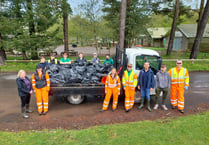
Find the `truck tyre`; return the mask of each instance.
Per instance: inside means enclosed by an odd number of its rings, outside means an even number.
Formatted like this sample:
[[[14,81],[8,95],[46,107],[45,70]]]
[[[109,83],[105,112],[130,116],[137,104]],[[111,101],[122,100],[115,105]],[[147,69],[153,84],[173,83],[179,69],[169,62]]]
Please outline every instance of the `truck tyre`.
[[[71,96],[67,96],[67,99],[68,103],[73,104],[80,104],[84,101],[85,97],[80,95],[69,95]]]

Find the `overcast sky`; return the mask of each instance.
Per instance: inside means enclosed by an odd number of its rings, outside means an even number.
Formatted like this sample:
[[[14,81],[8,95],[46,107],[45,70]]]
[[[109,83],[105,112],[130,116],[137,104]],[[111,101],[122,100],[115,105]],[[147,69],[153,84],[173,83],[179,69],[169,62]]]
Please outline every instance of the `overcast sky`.
[[[84,2],[89,0],[68,0],[69,5],[70,4],[73,11],[73,15],[74,14],[78,13],[78,6]],[[182,1],[186,4],[184,5],[191,6],[193,7],[191,8],[195,8],[198,7],[199,9],[199,5],[201,0],[184,0]]]

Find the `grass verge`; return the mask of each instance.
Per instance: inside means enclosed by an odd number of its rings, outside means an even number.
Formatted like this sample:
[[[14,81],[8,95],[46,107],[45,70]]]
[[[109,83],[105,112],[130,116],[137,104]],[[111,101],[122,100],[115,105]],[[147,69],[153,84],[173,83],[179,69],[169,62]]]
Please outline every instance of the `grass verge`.
[[[153,121],[144,121],[132,123],[126,123],[122,124],[110,125],[98,126],[87,129],[81,130],[65,130],[61,129],[55,130],[31,131],[23,132],[25,131],[15,133],[11,132],[0,132],[0,144],[22,144],[20,145],[29,144],[86,144],[91,145],[89,144],[124,145],[128,145],[145,144],[149,145],[156,144],[154,145],[171,144],[181,144],[196,145],[198,144],[205,145],[209,144],[209,127],[208,123],[209,117],[209,112],[205,112],[203,113],[184,117],[180,117],[176,119],[172,119]]]
[[[0,72],[17,72],[21,69],[23,69],[28,72],[34,72],[37,64],[39,63],[37,62],[5,62],[7,63],[3,66],[0,66]],[[184,61],[183,63],[183,67],[187,68],[190,71],[209,71],[209,61],[198,61],[191,63],[193,62]],[[163,63],[167,65],[167,70],[169,70],[171,68],[176,66],[176,62],[174,61],[164,61]]]

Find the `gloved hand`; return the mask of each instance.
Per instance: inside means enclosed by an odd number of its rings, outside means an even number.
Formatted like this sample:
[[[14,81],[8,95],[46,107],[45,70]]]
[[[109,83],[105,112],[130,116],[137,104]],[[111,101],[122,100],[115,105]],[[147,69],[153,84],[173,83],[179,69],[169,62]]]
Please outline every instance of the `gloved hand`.
[[[188,87],[187,86],[183,87],[186,89],[184,90],[188,90]]]

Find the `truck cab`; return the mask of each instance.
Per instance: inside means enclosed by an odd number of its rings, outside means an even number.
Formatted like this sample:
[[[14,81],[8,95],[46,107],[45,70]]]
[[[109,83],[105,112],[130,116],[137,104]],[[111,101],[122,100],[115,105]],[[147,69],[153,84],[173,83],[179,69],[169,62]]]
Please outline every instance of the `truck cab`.
[[[162,61],[160,56],[159,53],[153,50],[149,49],[145,49],[138,47],[134,48],[125,48],[122,53],[120,50],[115,51],[117,52],[116,57],[117,55],[116,59],[119,55],[122,55],[122,57],[121,61],[117,59],[116,60],[116,68],[121,65],[123,66],[123,70],[122,72],[127,69],[127,64],[130,63],[133,65],[133,69],[137,74],[138,77],[140,73],[144,66],[144,62],[148,62],[150,63],[150,67],[154,73],[155,76],[158,71],[159,71],[161,64]],[[155,95],[155,89],[153,89],[150,93],[150,95]]]

